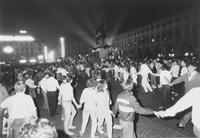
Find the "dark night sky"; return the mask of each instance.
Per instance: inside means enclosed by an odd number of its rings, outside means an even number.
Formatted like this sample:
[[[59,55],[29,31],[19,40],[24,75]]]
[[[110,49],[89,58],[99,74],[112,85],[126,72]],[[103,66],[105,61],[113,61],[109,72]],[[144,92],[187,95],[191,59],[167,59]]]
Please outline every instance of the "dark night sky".
[[[95,35],[95,31],[101,19],[105,19],[106,29],[109,35],[116,33],[123,32],[143,25],[160,18],[171,15],[171,14],[193,9],[199,7],[199,0],[25,0],[0,0],[0,34],[16,33],[21,29],[25,29],[39,39],[45,40],[51,47],[55,46],[58,41],[59,36],[80,35],[85,35],[93,39]]]

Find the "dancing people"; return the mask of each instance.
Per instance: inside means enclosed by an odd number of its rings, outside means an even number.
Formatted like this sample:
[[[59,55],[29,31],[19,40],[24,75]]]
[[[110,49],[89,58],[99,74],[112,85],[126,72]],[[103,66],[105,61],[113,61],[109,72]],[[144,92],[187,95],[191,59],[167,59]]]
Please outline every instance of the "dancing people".
[[[97,89],[97,110],[98,126],[98,132],[99,130],[100,134],[103,134],[104,133],[102,128],[104,121],[104,119],[107,125],[107,130],[108,138],[112,138],[112,111],[110,110],[110,106],[112,103],[108,89],[108,85],[106,81],[104,80],[100,80],[99,82],[98,80]]]
[[[73,126],[73,121],[75,116],[77,112],[73,104],[78,108],[80,107],[76,101],[74,97],[73,88],[71,85],[72,78],[68,73],[67,76],[63,76],[63,81],[61,85],[59,90],[60,90],[58,98],[58,104],[61,104],[62,106],[64,123],[64,130],[66,134],[71,136],[75,134],[68,129],[74,129],[77,127]]]
[[[23,81],[19,81],[15,83],[14,87],[16,94],[12,96],[9,97],[2,102],[0,106],[1,108],[9,110],[8,111],[8,117],[9,115],[8,122],[8,138],[19,138],[20,134],[20,129],[24,124],[29,123],[33,120],[36,119],[37,119],[37,115],[36,108],[32,99],[31,96],[25,94],[25,91],[26,87]]]
[[[152,74],[152,72],[146,64],[141,64],[140,69],[141,70],[137,73],[139,74],[143,77],[142,78],[141,84],[145,92],[147,93],[150,92],[148,91],[153,92],[153,90],[150,85],[148,80],[150,79],[148,79],[149,73]]]
[[[166,117],[170,116],[172,117],[176,115],[177,113],[185,110],[191,107],[192,107],[191,116],[192,116],[193,130],[194,133],[197,138],[200,138],[200,115],[199,117],[200,111],[200,101],[199,103],[200,95],[200,87],[196,87],[187,92],[181,99],[179,99],[177,103],[168,109],[164,111],[155,112],[155,114],[156,114],[161,117]]]
[[[81,95],[80,102],[80,106],[81,108],[84,103],[84,105],[82,117],[82,125],[80,133],[81,137],[84,133],[90,116],[92,122],[91,127],[91,138],[95,138],[95,135],[97,127],[97,116],[96,112],[97,106],[97,100],[96,102],[97,97],[97,93],[95,87],[96,89],[96,81],[93,79],[89,79],[87,82],[87,88],[84,89]]]
[[[114,116],[116,116],[118,112],[119,114],[120,125],[122,126],[123,132],[123,138],[136,138],[134,130],[134,125],[135,113],[143,114],[145,115],[149,115],[154,114],[154,111],[150,109],[146,109],[140,106],[135,97],[132,90],[135,84],[133,83],[132,79],[128,79],[124,84],[123,86],[124,90],[121,94],[118,95],[115,105],[114,112]]]

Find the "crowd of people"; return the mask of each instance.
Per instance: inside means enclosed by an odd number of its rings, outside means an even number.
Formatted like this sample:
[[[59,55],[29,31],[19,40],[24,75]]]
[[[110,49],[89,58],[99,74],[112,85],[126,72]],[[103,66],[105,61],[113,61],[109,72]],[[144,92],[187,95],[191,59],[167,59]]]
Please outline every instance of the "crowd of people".
[[[200,119],[198,115],[200,111],[198,99],[200,95],[198,90],[200,86],[200,75],[198,72],[198,59],[169,59],[165,58],[147,59],[140,60],[131,58],[111,50],[107,58],[95,60],[92,56],[84,55],[79,55],[75,57],[69,57],[58,63],[35,65],[36,66],[28,65],[2,68],[0,87],[0,124],[3,124],[6,109],[8,113],[8,128],[7,135],[12,138],[25,137],[35,138],[44,135],[35,133],[48,133],[50,138],[58,137],[55,127],[52,123],[44,119],[39,119],[38,108],[36,98],[41,93],[44,99],[43,106],[48,112],[50,118],[57,114],[57,105],[61,105],[62,109],[62,113],[61,120],[63,120],[64,132],[71,137],[74,133],[69,129],[77,129],[72,123],[77,113],[76,109],[83,109],[82,114],[82,125],[79,134],[80,136],[84,135],[89,117],[91,118],[91,138],[95,137],[97,131],[101,134],[105,133],[103,128],[104,120],[107,127],[107,134],[109,138],[112,138],[113,123],[112,118],[118,116],[123,132],[123,138],[131,138],[135,137],[134,124],[135,113],[147,115],[155,115],[159,117],[175,116],[176,113],[191,107],[180,121],[178,127],[184,128],[191,118],[194,125],[194,134],[200,138]],[[144,108],[138,103],[137,99],[134,95],[138,88],[147,93],[154,93],[154,89],[159,89],[163,96],[163,105],[158,108],[162,111],[153,111],[152,109]],[[112,78],[123,87],[123,91],[118,96],[112,109],[111,89],[109,86],[109,82]],[[74,92],[79,84],[79,77],[87,78],[86,88],[84,88],[79,101],[77,101]],[[175,91],[176,84],[180,84],[181,91]],[[173,94],[179,94],[179,98],[174,99]],[[0,131],[1,133],[4,125],[0,125]],[[45,132],[38,132],[37,127],[41,130]]]

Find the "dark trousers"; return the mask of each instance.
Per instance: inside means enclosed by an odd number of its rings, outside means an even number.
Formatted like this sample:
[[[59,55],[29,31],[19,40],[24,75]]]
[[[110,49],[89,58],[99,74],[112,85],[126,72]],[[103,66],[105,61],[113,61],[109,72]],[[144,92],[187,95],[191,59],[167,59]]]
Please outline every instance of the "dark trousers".
[[[162,84],[161,91],[163,94],[163,105],[164,109],[166,109],[170,107],[171,105],[171,87],[168,85],[163,85]]]
[[[47,94],[49,108],[49,112],[50,116],[54,116],[56,114],[57,100],[57,92],[55,91],[48,91]]]

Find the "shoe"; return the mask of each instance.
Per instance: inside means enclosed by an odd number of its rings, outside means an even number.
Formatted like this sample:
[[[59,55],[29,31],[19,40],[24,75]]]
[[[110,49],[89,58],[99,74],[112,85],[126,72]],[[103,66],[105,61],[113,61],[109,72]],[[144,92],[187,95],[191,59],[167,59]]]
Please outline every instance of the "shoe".
[[[70,136],[73,136],[75,134],[73,132],[69,131],[65,131],[65,135],[66,134]]]
[[[179,124],[176,124],[177,128],[179,128],[184,129],[185,127]]]
[[[80,131],[79,134],[81,136],[83,136],[84,132]]]
[[[76,126],[70,126],[69,129],[76,129]]]
[[[98,129],[98,132],[102,135],[104,132],[102,129]]]

